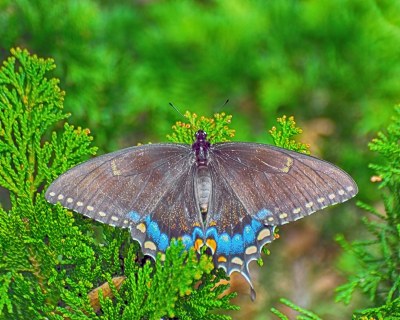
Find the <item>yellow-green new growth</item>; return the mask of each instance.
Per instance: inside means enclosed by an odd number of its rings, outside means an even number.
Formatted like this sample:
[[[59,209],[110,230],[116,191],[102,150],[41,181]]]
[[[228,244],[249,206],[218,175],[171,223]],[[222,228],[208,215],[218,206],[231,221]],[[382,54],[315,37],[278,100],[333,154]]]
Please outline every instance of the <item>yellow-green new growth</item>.
[[[193,144],[195,134],[199,129],[204,130],[207,134],[207,140],[212,143],[221,142],[226,142],[235,136],[235,130],[229,127],[231,122],[232,117],[231,115],[227,115],[223,112],[214,114],[213,118],[210,118],[203,116],[198,117],[197,114],[186,111],[184,116],[188,119],[188,123],[179,121],[172,127],[173,131],[172,135],[167,135],[168,140],[172,142],[179,143]]]
[[[302,129],[296,126],[296,123],[293,116],[290,116],[288,119],[285,115],[277,119],[279,126],[278,130],[274,125],[269,132],[271,135],[276,146],[303,153],[306,154],[310,154],[309,148],[310,146],[306,144],[300,142],[296,142],[293,138],[295,136],[302,133]]]

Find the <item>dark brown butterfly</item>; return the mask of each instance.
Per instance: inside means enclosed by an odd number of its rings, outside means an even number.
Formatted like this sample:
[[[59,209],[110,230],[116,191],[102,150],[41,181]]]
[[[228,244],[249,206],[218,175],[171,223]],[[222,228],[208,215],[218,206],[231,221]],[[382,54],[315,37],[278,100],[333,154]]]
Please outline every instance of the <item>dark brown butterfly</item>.
[[[232,142],[209,144],[204,131],[198,130],[193,145],[179,144],[152,144],[128,148],[92,159],[69,170],[52,183],[46,193],[47,200],[52,203],[60,202],[64,206],[101,222],[120,227],[130,228],[131,236],[140,243],[144,253],[155,258],[158,251],[164,254],[172,238],[182,239],[187,248],[193,247],[197,250],[206,245],[213,256],[215,266],[224,268],[228,274],[238,270],[251,283],[248,266],[251,261],[259,258],[263,245],[274,240],[274,227],[294,221],[333,204],[344,202],[357,194],[357,185],[347,173],[332,164],[307,155],[264,144]]]

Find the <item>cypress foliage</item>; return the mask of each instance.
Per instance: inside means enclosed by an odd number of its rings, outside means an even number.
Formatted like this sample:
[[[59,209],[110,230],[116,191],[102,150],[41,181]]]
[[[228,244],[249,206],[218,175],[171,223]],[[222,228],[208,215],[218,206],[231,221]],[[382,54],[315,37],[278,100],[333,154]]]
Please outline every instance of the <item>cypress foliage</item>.
[[[354,261],[353,273],[349,275],[347,283],[337,288],[336,300],[348,304],[355,290],[360,290],[371,300],[371,307],[353,312],[355,319],[400,319],[400,257],[399,253],[400,231],[400,109],[399,105],[395,109],[395,115],[386,132],[379,132],[369,145],[370,150],[378,154],[379,163],[369,165],[375,174],[371,180],[379,183],[378,187],[384,206],[384,212],[379,211],[368,203],[358,202],[358,206],[370,214],[362,219],[366,231],[369,235],[369,240],[358,240],[351,242],[346,241],[343,236],[338,236],[337,240],[344,250]]]
[[[9,319],[157,319],[169,317],[177,317],[183,319],[229,319],[231,317],[212,313],[216,309],[238,309],[228,301],[235,295],[231,294],[220,297],[227,285],[216,286],[219,280],[227,277],[222,273],[213,271],[213,264],[207,255],[198,256],[193,250],[186,252],[179,241],[167,251],[165,263],[147,261],[141,256],[138,244],[131,239],[129,232],[94,222],[59,206],[52,206],[44,200],[43,191],[55,177],[95,153],[96,148],[91,146],[92,138],[88,129],[76,128],[64,121],[70,116],[63,111],[64,92],[59,88],[59,80],[46,78],[55,65],[52,59],[44,60],[19,49],[12,49],[12,56],[5,61],[0,71],[0,186],[10,192],[11,209],[0,209],[0,316]],[[56,126],[60,132],[52,131]]]

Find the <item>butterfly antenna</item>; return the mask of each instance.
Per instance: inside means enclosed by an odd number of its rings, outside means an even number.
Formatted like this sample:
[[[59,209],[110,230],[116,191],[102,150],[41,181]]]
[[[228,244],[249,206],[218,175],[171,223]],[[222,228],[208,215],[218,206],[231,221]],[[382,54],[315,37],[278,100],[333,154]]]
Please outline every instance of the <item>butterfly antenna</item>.
[[[170,102],[169,101],[169,105],[177,112],[184,118],[186,118],[174,105]]]
[[[221,112],[219,111],[224,108],[228,103],[229,101],[229,97],[222,106],[217,109],[217,112]]]

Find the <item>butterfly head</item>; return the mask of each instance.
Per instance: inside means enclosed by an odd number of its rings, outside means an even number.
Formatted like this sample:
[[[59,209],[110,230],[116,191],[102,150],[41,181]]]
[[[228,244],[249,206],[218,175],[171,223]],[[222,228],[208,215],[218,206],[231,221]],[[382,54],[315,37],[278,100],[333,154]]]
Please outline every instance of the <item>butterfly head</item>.
[[[207,135],[207,133],[206,132],[202,130],[198,130],[195,135],[196,140],[199,141],[206,141]]]

